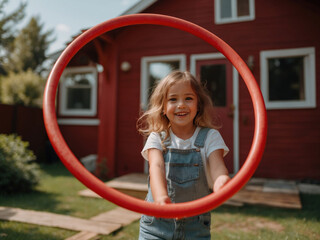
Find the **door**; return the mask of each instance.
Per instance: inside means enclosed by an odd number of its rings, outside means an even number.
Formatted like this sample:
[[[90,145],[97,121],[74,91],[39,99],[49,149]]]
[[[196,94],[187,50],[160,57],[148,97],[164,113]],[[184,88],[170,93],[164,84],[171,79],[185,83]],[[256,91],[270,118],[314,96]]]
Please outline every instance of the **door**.
[[[212,59],[208,60],[196,60],[196,75],[198,80],[199,78],[201,82],[205,84],[208,90],[214,105],[214,110],[212,116],[221,127],[219,130],[227,146],[229,147],[230,151],[225,158],[225,162],[230,174],[234,172],[233,159],[233,138],[234,134],[233,123],[234,106],[233,101],[233,92],[232,65],[228,60],[224,59]]]

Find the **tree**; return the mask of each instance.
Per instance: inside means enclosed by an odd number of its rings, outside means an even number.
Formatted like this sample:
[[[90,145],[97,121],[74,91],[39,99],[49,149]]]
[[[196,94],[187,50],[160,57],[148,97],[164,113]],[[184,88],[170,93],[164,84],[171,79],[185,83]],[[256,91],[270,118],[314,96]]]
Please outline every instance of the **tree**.
[[[10,72],[8,76],[2,77],[1,82],[1,102],[8,104],[18,104],[26,106],[41,106],[42,100],[42,95],[45,83],[45,80],[39,75],[35,73],[30,69],[25,72],[16,73]]]
[[[40,20],[36,17],[32,17],[27,25],[20,32],[17,36],[12,43],[10,47],[11,52],[7,59],[8,61],[4,64],[6,71],[21,72],[28,71],[26,70],[30,69],[41,75],[44,69],[43,64],[46,59],[46,52],[53,39],[50,38],[52,34],[52,30],[43,32],[43,24],[40,24]]]
[[[17,9],[10,13],[5,13],[4,9],[6,4],[7,4],[8,0],[0,0],[0,75],[4,75],[6,72],[3,67],[3,63],[6,61],[6,57],[8,54],[8,49],[10,45],[13,41],[15,37],[16,27],[19,22],[23,19],[25,15],[25,11],[26,3],[22,3]]]

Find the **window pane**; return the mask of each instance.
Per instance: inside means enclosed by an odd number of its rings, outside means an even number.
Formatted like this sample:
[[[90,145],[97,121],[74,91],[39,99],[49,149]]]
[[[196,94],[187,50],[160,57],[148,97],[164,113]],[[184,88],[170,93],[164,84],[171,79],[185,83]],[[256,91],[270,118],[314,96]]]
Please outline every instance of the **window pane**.
[[[303,57],[293,57],[289,58],[276,58],[268,59],[269,75],[269,101],[286,100],[305,100],[304,89],[305,85],[304,80],[303,61]]]
[[[90,99],[91,93],[91,88],[73,88],[69,87],[67,90],[67,109],[90,109],[91,101],[91,97]]]
[[[206,86],[209,92],[214,105],[215,106],[226,106],[226,65],[222,64],[220,65],[202,65],[200,70],[200,74],[201,82],[203,82]]]
[[[65,84],[67,88],[67,109],[71,110],[74,109],[81,109],[85,110],[90,109],[91,105],[91,92],[92,84],[90,84],[94,81],[94,77],[92,72],[86,72],[82,73],[71,73],[66,75]]]
[[[172,61],[168,62],[155,62],[149,63],[148,67],[149,77],[149,91],[148,98],[149,98],[156,83],[166,76],[171,72],[174,70],[178,70],[180,66],[180,65],[179,61]]]
[[[238,17],[244,16],[248,16],[250,15],[249,10],[249,0],[237,0],[237,11]]]
[[[92,73],[88,72],[89,73],[73,73],[67,74],[65,78],[66,84],[66,86],[81,85],[89,85],[91,84],[89,83],[94,81],[94,77]]]
[[[221,18],[231,18],[232,16],[232,3],[231,1],[233,0],[220,0],[221,8],[220,10]]]

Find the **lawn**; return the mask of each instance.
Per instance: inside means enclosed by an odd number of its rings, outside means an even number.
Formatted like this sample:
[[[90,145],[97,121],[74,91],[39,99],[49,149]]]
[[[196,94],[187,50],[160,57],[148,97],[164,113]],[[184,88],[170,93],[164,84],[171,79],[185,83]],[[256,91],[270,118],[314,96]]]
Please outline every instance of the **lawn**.
[[[303,210],[284,209],[258,206],[250,206],[238,207],[222,206],[212,212],[212,233],[213,239],[220,240],[233,239],[254,240],[252,239],[275,240],[279,239],[311,240],[320,239],[320,195],[304,195],[301,195]],[[59,163],[48,165],[42,165],[41,183],[36,189],[36,191],[26,194],[19,194],[6,196],[0,195],[0,206],[4,206],[44,211],[84,218],[89,218],[116,207],[115,205],[103,199],[88,198],[78,196],[77,192],[85,187],[79,182]],[[24,240],[28,239],[35,240],[61,240],[76,234],[74,232],[67,230],[39,226],[14,222],[0,221],[0,240]],[[119,239],[123,240],[138,239],[139,222],[136,222],[108,236],[99,236],[101,240]]]

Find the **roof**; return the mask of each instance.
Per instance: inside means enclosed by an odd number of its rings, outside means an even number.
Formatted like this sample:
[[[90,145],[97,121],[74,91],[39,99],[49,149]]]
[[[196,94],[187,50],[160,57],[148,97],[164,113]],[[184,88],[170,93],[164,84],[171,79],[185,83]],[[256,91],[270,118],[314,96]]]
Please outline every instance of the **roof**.
[[[139,13],[141,12],[159,0],[142,0],[140,1],[127,10],[120,15],[126,15]]]

